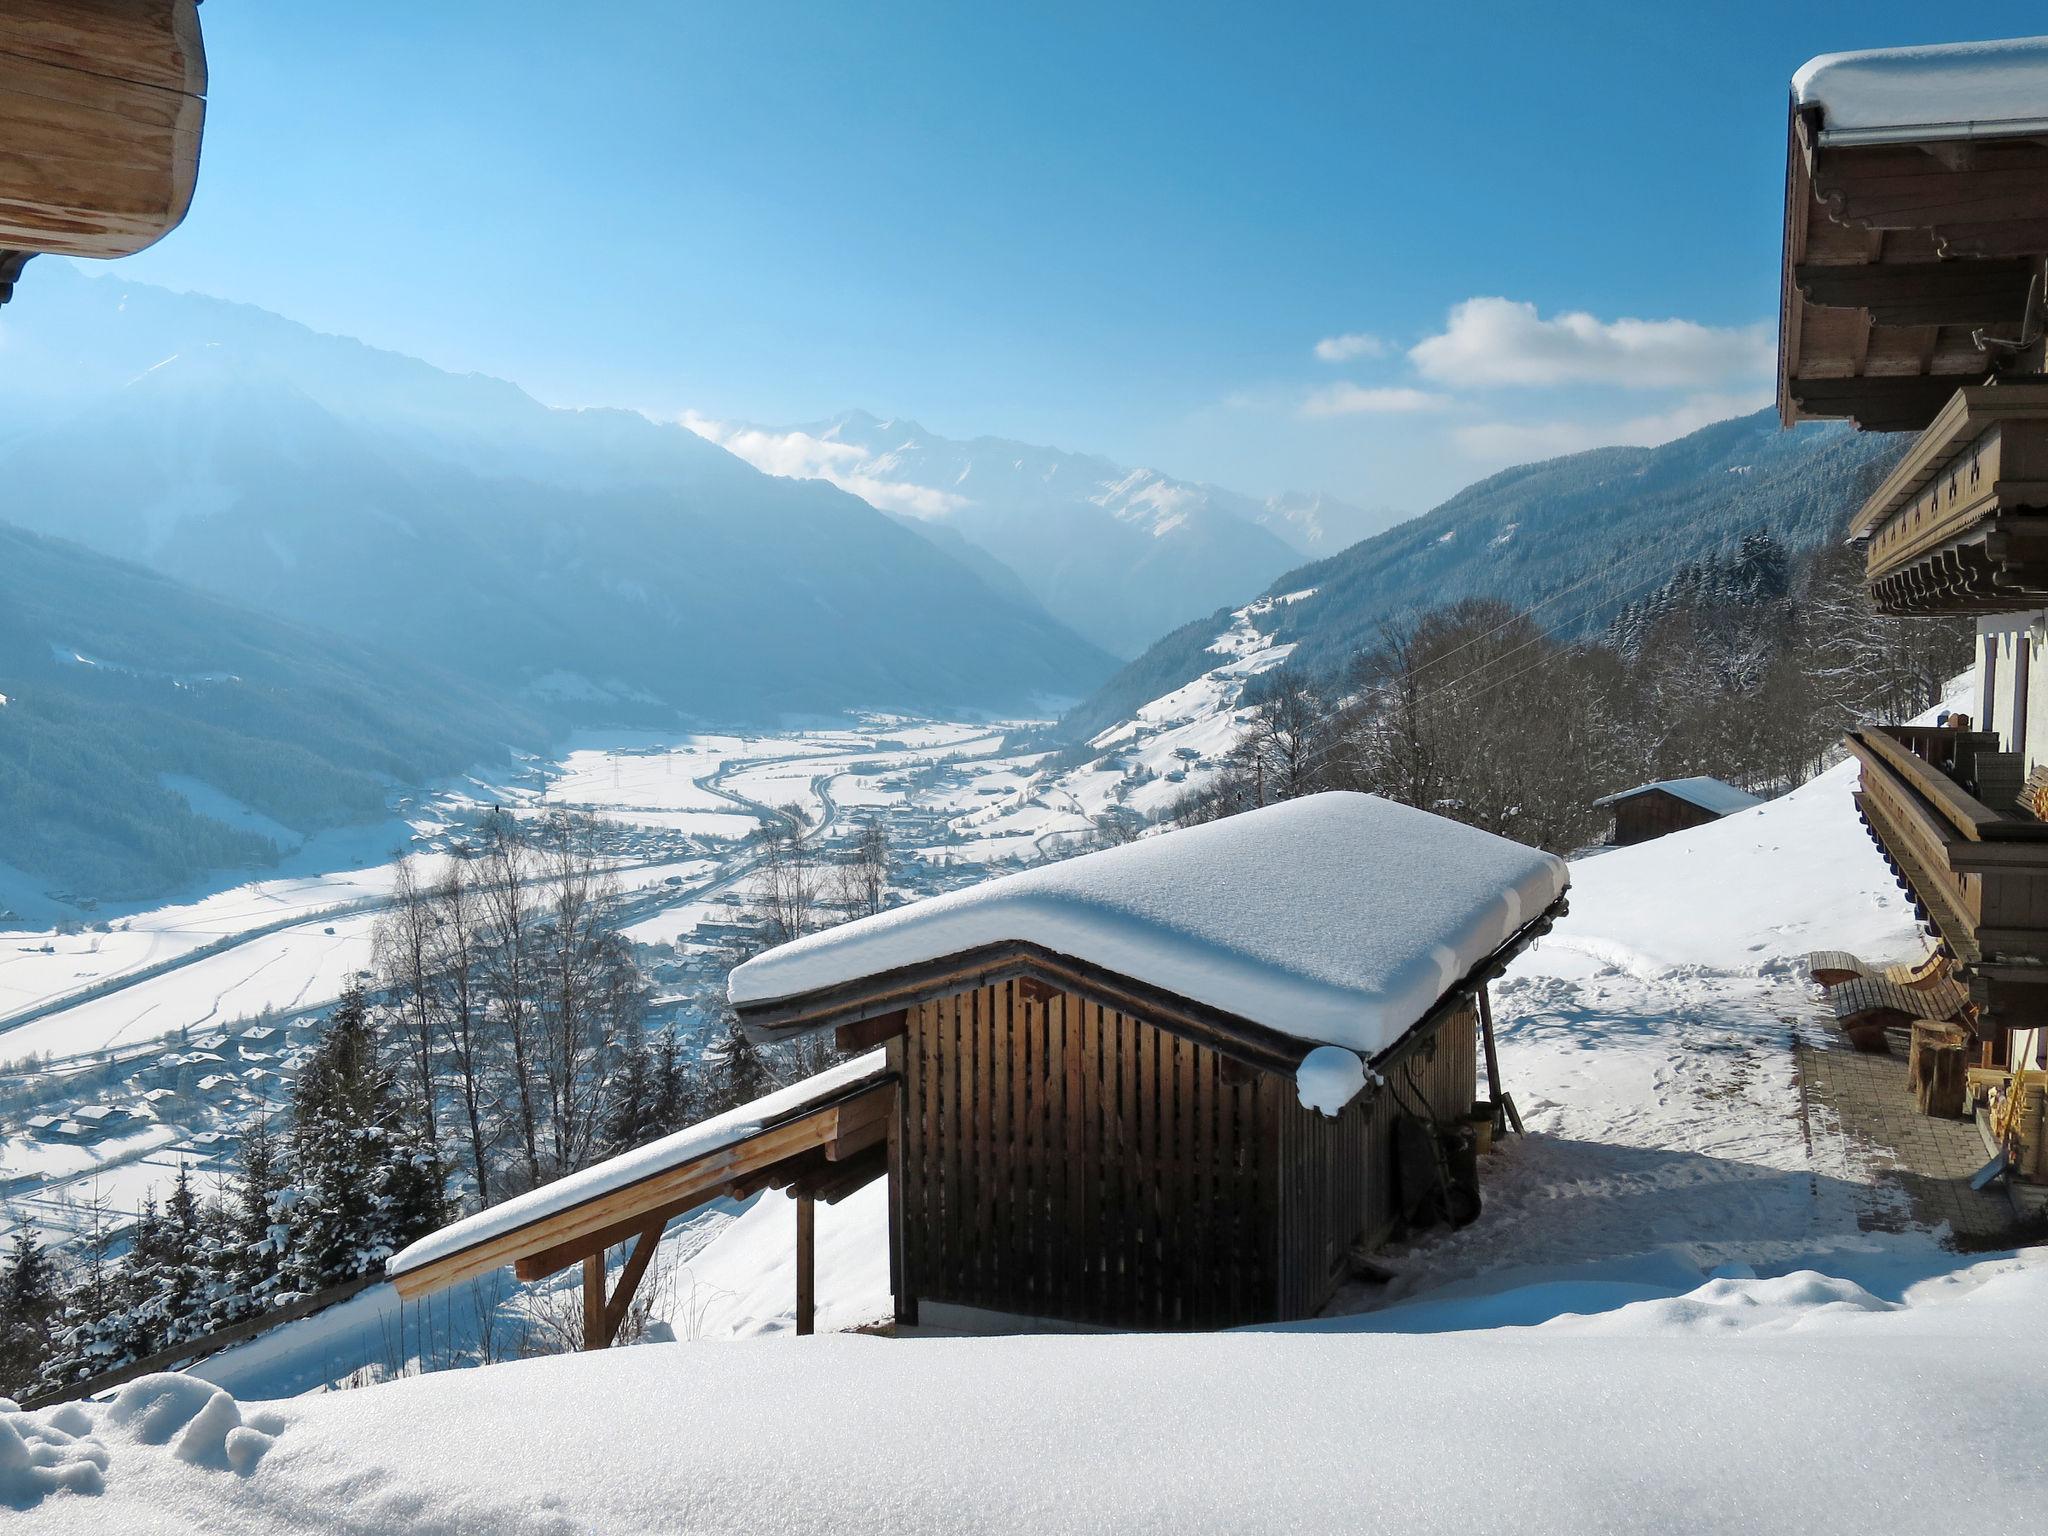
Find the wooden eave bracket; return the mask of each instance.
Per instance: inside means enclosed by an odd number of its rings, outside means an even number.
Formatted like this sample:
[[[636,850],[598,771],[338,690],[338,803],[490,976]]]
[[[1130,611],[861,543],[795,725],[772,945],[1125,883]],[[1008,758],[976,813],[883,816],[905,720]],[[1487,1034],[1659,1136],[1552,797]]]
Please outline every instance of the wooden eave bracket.
[[[15,286],[27,261],[39,253],[23,250],[0,250],[0,305],[4,305],[12,298]]]

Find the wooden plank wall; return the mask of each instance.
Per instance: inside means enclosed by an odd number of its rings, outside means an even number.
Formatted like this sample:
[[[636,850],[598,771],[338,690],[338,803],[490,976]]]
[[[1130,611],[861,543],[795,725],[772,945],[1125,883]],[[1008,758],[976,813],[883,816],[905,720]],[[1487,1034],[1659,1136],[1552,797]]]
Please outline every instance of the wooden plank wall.
[[[1268,1111],[1277,1131],[1272,1200],[1278,1213],[1279,1316],[1293,1318],[1315,1315],[1346,1276],[1351,1248],[1360,1241],[1373,1246],[1387,1238],[1395,1222],[1394,1127],[1400,1115],[1423,1113],[1449,1123],[1469,1112],[1477,1092],[1477,1027],[1475,1011],[1468,1007],[1449,1016],[1434,1033],[1387,1071],[1388,1081],[1358,1096],[1334,1119],[1301,1106],[1291,1081],[1267,1078]]]
[[[1033,998],[1020,983],[1000,983],[912,1009],[906,1040],[902,1180],[904,1281],[913,1296],[1026,1315],[1123,1327],[1202,1328],[1274,1316],[1273,1227],[1259,1085],[1214,1051],[1068,993]]]

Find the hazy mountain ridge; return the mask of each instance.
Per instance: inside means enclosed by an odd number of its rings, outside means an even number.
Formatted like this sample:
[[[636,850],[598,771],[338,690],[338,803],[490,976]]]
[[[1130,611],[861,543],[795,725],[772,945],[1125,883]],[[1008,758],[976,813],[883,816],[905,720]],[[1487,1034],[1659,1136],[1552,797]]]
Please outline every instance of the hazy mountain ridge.
[[[553,411],[501,380],[452,374],[242,306],[84,277],[59,266],[0,330],[9,361],[0,407],[35,398],[0,449],[0,519],[142,561],[212,592],[465,671],[491,687],[515,689],[572,674],[563,698],[587,715],[640,718],[652,707],[732,720],[871,707],[966,713],[1022,710],[1083,693],[1112,669],[1113,659],[951,555],[832,485],[767,476],[687,430],[624,411]]]
[[[1849,514],[1901,450],[1898,439],[1831,425],[1780,432],[1773,411],[1718,423],[1658,448],[1603,448],[1503,471],[1462,490],[1438,508],[1323,560],[1289,570],[1251,599],[1316,589],[1309,599],[1273,606],[1258,621],[1271,642],[1292,645],[1291,665],[1326,674],[1378,639],[1382,627],[1433,605],[1475,595],[1498,596],[1535,611],[1546,626],[1566,636],[1595,630],[1630,595],[1667,578],[1678,566],[1733,542],[1750,529],[1768,528],[1799,549],[1839,536]],[[1229,608],[1179,627],[1122,670],[1062,722],[1063,733],[1075,740],[1090,738],[1132,716],[1142,704],[1202,676],[1215,663],[1207,648],[1233,621]]]
[[[1290,493],[1260,500],[1217,486],[1179,480],[1155,470],[1123,466],[1106,458],[990,436],[958,441],[937,435],[915,421],[854,410],[789,429],[706,425],[716,438],[766,468],[825,474],[901,515],[934,538],[962,537],[1012,570],[1049,613],[1114,654],[1136,655],[1162,632],[1241,594],[1245,582],[1269,579],[1307,554],[1330,553],[1382,518],[1320,494]]]

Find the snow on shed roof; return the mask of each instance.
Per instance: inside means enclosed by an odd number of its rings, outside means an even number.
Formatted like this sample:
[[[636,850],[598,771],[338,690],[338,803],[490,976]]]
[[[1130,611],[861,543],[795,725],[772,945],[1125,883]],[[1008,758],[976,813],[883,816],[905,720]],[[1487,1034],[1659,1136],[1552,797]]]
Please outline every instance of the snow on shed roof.
[[[767,1127],[841,1095],[886,1071],[885,1052],[875,1050],[672,1134],[501,1203],[425,1235],[387,1260],[386,1273],[393,1276],[421,1267],[646,1178],[732,1146]]]
[[[1654,791],[1661,791],[1718,815],[1726,815],[1763,803],[1761,798],[1710,776],[1695,776],[1652,782],[1595,800],[1595,805],[1608,805]]]
[[[1792,78],[1794,106],[1821,109],[1824,141],[1896,142],[1931,137],[1959,137],[2017,131],[2048,120],[2048,37],[1871,50],[1824,55],[1808,62]]]
[[[1394,1044],[1461,977],[1546,909],[1569,884],[1563,860],[1472,827],[1374,796],[1333,791],[988,881],[800,939],[751,960],[731,973],[729,995],[740,1006],[793,999],[863,978],[1003,943],[1034,944],[1310,1043],[1337,1044],[1374,1056]]]

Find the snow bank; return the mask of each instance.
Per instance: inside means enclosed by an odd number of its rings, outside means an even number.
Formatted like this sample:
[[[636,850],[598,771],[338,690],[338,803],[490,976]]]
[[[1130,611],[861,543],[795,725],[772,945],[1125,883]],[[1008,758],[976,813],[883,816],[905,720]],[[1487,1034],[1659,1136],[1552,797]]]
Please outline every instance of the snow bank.
[[[1826,131],[1855,130],[1874,140],[1882,130],[1895,130],[1899,139],[1915,136],[1915,130],[1968,125],[1982,130],[2048,119],[2048,36],[2022,39],[1859,51],[1825,55],[1809,61],[1793,76],[1792,91],[1796,106],[1821,108]]]
[[[600,1195],[734,1144],[769,1124],[840,1093],[883,1071],[885,1052],[876,1050],[717,1116],[492,1207],[433,1232],[400,1251],[387,1262],[386,1273],[396,1276]]]
[[[844,1335],[709,1347],[651,1346],[421,1378],[294,1402],[269,1453],[246,1476],[193,1465],[94,1416],[106,1461],[101,1492],[50,1492],[33,1509],[38,1536],[136,1531],[566,1532],[743,1531],[751,1533],[1029,1531],[1687,1532],[1918,1533],[2005,1525],[2036,1502],[2048,1444],[2048,1255],[2036,1251],[1886,1300],[1813,1275],[1715,1282],[1692,1310],[1753,1317],[1758,1326],[1718,1326],[1658,1305],[1626,1307],[1598,1321],[1423,1335],[1366,1332],[888,1340]]]
[[[1775,973],[1800,964],[1812,948],[1846,948],[1879,960],[1920,957],[1928,947],[1910,907],[1856,816],[1852,795],[1859,766],[1850,759],[1788,794],[1705,825],[1575,862],[1571,916],[1517,964],[1515,974],[1553,972],[1558,956],[1579,952],[1646,979],[1678,967],[1709,967],[1722,972]]]
[[[1301,1039],[1377,1055],[1420,1019],[1450,985],[1549,905],[1568,884],[1564,861],[1477,829],[1370,795],[1328,792],[997,879],[806,937],[753,959],[731,973],[730,996],[739,1005],[791,998],[887,971],[1005,942],[1031,942]]]

